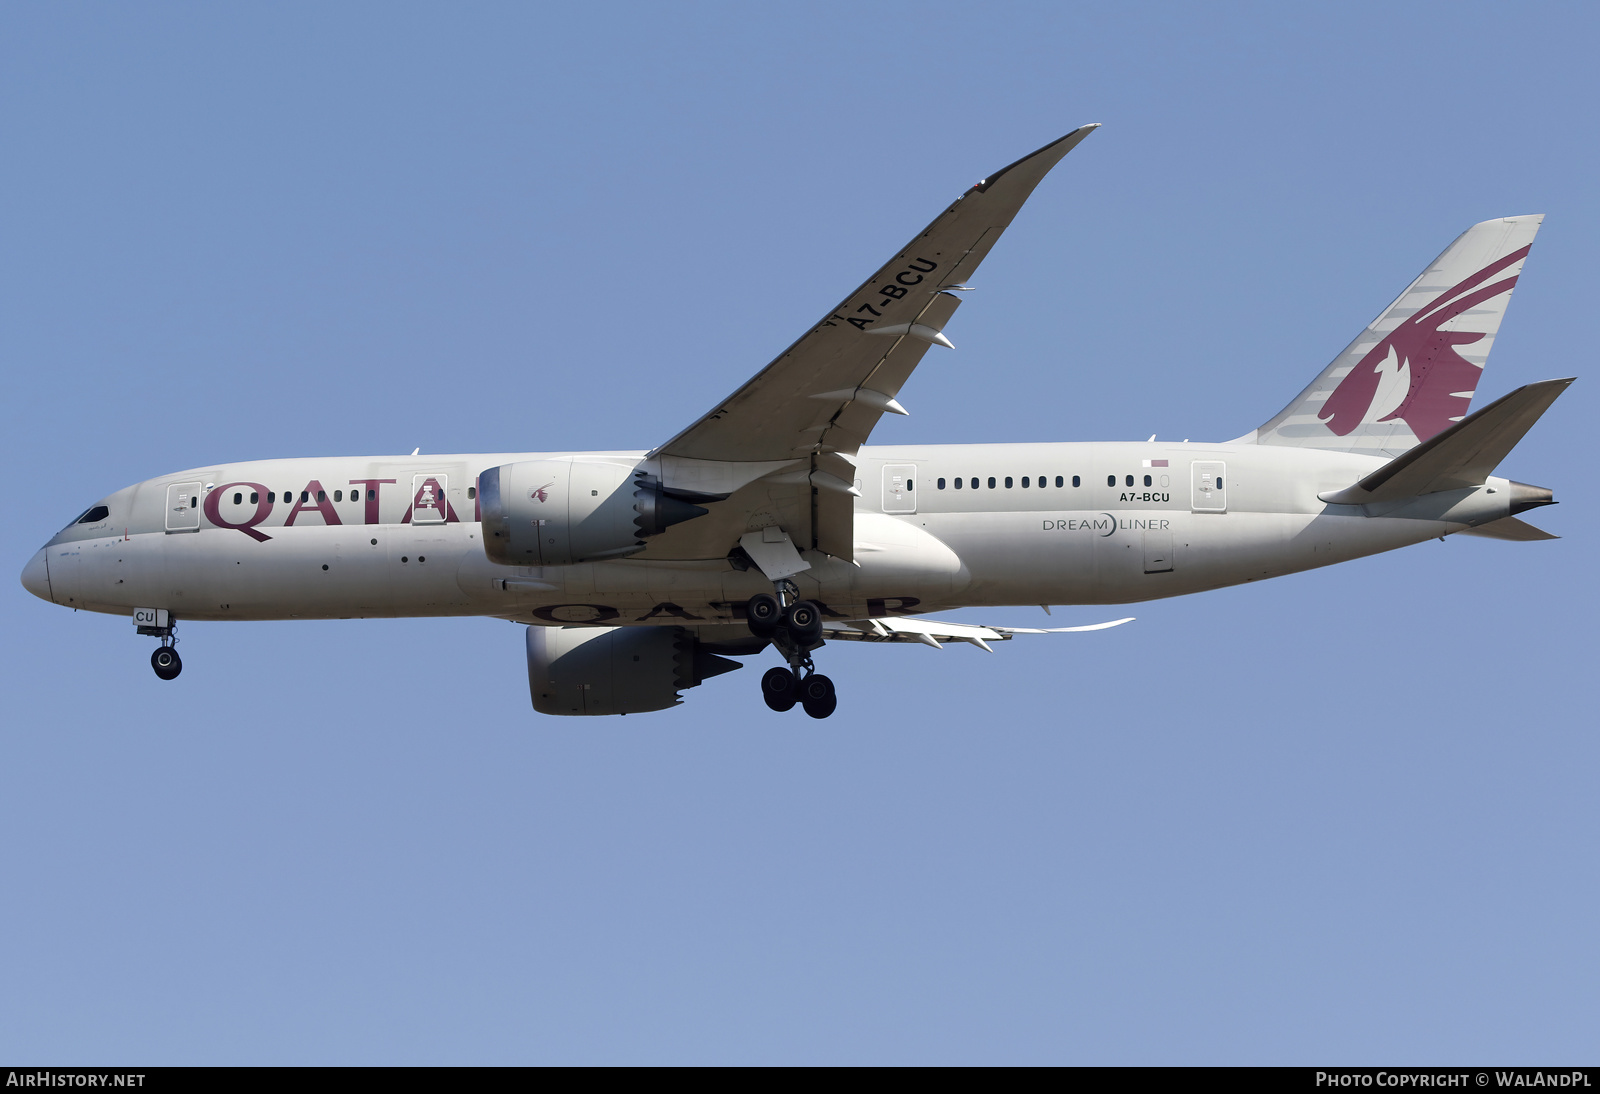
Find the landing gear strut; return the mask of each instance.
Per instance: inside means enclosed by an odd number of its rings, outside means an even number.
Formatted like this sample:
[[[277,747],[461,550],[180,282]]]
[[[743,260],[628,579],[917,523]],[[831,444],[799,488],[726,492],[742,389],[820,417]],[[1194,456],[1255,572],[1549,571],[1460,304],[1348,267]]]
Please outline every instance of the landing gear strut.
[[[145,617],[157,620],[156,625],[148,625],[136,619],[137,632],[141,635],[154,636],[160,638],[161,644],[151,655],[151,666],[161,680],[173,680],[182,672],[182,662],[175,648],[174,621],[163,611]]]
[[[809,653],[823,644],[821,611],[815,603],[798,599],[798,589],[787,579],[774,583],[777,594],[757,594],[746,603],[746,619],[750,629],[757,637],[769,639],[789,663],[789,668],[773,668],[763,676],[761,684],[763,697],[769,708],[782,713],[799,703],[812,718],[826,718],[836,710],[837,700],[834,685],[829,678],[816,672]]]

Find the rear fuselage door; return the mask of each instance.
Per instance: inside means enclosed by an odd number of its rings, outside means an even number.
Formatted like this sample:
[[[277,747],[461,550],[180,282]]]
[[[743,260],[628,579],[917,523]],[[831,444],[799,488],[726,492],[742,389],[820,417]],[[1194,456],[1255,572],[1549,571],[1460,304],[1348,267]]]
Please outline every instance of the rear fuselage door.
[[[886,464],[883,468],[883,509],[884,513],[903,514],[913,514],[917,512],[915,493],[916,464]]]
[[[1218,461],[1194,461],[1192,465],[1191,479],[1192,483],[1192,496],[1191,509],[1195,512],[1225,512],[1227,508],[1225,481],[1225,463]]]
[[[202,484],[198,482],[168,484],[166,497],[165,530],[169,533],[198,531],[200,526],[200,509]]]

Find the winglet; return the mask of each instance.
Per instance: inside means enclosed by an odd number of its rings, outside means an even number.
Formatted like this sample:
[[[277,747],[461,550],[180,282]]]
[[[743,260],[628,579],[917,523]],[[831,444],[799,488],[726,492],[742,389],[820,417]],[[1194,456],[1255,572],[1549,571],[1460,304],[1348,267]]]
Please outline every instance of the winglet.
[[[1100,127],[1102,123],[1088,123],[1078,127],[1069,133],[1002,168],[975,184],[968,192],[986,193],[1011,171],[1029,162],[1059,149],[1038,172],[1039,179],[1062,158],[1093,131]]]

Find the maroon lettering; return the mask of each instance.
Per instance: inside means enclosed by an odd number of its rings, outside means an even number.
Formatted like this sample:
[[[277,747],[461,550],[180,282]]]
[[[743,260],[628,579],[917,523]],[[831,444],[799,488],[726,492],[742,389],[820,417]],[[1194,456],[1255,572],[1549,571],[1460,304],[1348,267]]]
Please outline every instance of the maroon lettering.
[[[272,537],[256,530],[256,526],[270,515],[273,505],[267,498],[267,488],[262,484],[250,482],[231,482],[223,485],[207,493],[202,506],[205,517],[218,527],[240,531],[259,542],[269,541]],[[224,493],[235,486],[249,487],[258,499],[254,513],[248,521],[235,523],[225,520],[220,514],[220,503]]]
[[[670,601],[656,605],[648,614],[638,617],[637,621],[646,621],[662,615],[667,615],[687,620],[702,620],[703,617],[693,614]]]
[[[285,527],[293,526],[296,518],[301,512],[318,511],[328,526],[337,526],[343,524],[330,501],[326,500],[326,493],[319,480],[312,479],[301,493],[302,501],[295,503],[285,521]]]
[[[363,487],[366,493],[365,514],[364,523],[368,525],[380,524],[380,518],[381,484],[394,484],[398,481],[394,479],[362,479],[360,480],[349,480],[352,485]]]

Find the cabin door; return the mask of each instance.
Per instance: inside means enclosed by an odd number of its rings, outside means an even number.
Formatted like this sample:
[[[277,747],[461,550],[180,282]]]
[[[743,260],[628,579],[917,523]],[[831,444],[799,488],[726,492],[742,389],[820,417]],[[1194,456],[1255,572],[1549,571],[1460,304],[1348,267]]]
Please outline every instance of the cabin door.
[[[198,531],[200,526],[200,509],[202,484],[198,482],[170,484],[167,489],[165,520],[165,531],[169,533]]]
[[[1218,461],[1194,461],[1191,470],[1192,492],[1191,510],[1195,512],[1225,512],[1227,508],[1225,481],[1225,463]]]
[[[885,464],[883,470],[883,512],[894,514],[913,514],[917,512],[915,493],[916,464]]]
[[[446,524],[448,509],[447,491],[448,487],[448,476],[441,473],[431,474],[418,474],[413,476],[413,505],[411,523],[415,525]]]

